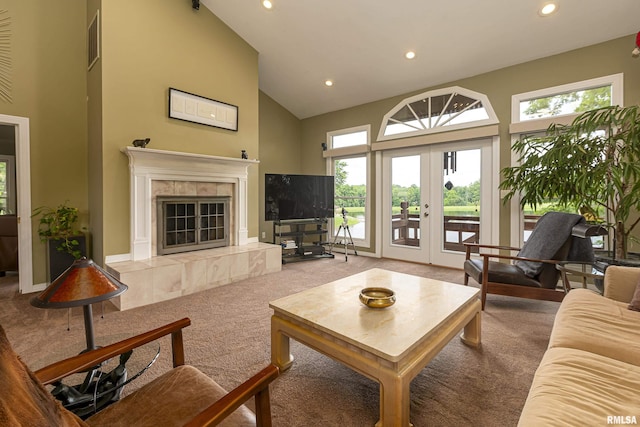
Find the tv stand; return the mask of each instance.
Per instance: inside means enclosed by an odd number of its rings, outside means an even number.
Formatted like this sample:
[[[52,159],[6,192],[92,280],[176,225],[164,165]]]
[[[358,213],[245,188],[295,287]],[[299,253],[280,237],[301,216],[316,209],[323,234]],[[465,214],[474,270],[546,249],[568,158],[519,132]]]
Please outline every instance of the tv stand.
[[[327,241],[328,231],[328,219],[324,218],[317,219],[284,220],[273,222],[273,243],[282,245],[282,264],[294,262],[326,258],[334,258],[334,254],[326,252],[325,246],[331,243]],[[317,240],[310,242],[304,240],[308,236],[316,236]]]

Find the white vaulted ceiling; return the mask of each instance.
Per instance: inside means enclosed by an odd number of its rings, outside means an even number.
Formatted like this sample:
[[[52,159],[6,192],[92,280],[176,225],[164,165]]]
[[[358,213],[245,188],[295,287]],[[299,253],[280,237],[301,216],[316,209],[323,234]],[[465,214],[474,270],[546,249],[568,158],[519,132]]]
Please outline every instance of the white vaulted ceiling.
[[[417,90],[632,34],[640,31],[640,0],[559,0],[559,8],[553,16],[540,17],[537,10],[546,2],[535,0],[455,0],[443,1],[421,0],[272,0],[274,8],[266,11],[259,0],[200,0],[210,10],[259,52],[259,88],[301,119]],[[409,50],[416,51],[416,58],[408,61],[403,55]],[[635,45],[635,37],[629,36],[629,57]],[[324,86],[327,79],[335,81],[332,87]]]

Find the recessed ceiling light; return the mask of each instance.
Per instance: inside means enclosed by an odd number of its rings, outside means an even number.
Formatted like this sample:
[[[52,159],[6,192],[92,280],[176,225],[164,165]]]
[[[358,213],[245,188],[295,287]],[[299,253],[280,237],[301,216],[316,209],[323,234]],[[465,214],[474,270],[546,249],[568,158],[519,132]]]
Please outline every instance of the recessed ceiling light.
[[[331,80],[326,80],[325,83],[325,85],[329,87],[333,86],[333,81]]]
[[[416,55],[417,54],[413,51],[409,51],[405,53],[405,58],[410,59],[414,59]]]
[[[271,1],[269,0],[263,0],[262,3],[263,6],[267,9],[272,9],[273,5]]]
[[[539,15],[545,17],[543,16],[548,16],[552,14],[557,11],[558,7],[557,3],[555,2],[548,2],[543,5],[539,11]]]

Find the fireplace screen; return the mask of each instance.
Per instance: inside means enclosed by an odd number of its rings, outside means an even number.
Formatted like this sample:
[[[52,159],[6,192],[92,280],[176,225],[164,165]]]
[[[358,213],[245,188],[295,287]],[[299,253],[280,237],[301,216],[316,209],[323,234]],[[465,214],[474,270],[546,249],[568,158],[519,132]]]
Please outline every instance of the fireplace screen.
[[[168,254],[216,247],[229,246],[229,197],[203,198],[162,198],[158,197],[158,255]]]

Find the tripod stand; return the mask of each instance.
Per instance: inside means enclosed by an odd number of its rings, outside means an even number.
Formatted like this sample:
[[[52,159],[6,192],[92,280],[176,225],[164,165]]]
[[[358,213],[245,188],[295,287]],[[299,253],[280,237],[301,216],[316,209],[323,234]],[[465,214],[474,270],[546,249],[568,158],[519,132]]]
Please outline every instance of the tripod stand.
[[[340,235],[340,231],[344,232],[343,233],[343,237],[345,256],[345,262],[349,261],[348,260],[348,246],[351,245],[353,249],[356,256],[358,255],[351,234],[346,216],[347,212],[343,207],[342,212],[343,221],[338,230],[336,234],[333,242],[332,247],[336,245],[337,242]]]

